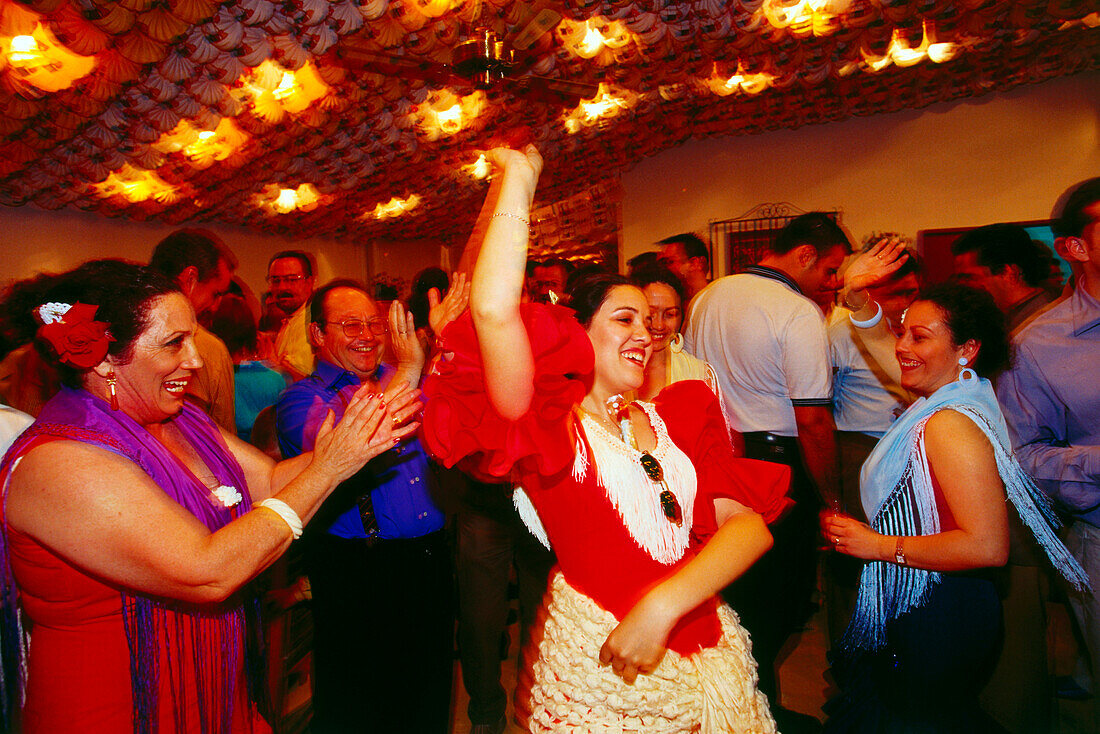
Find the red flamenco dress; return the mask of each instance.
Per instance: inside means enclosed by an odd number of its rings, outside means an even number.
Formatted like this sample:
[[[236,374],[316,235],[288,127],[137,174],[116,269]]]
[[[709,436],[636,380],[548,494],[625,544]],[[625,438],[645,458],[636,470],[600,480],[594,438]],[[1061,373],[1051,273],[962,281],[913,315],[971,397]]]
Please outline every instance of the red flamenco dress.
[[[640,468],[639,453],[577,409],[586,391],[580,378],[594,369],[591,342],[568,308],[524,305],[522,314],[535,358],[534,401],[528,413],[513,423],[502,418],[488,403],[476,335],[468,315],[458,320],[442,333],[442,350],[451,356],[425,382],[424,440],[430,451],[447,466],[467,458],[463,466],[496,477],[511,476],[520,488],[516,504],[531,530],[554,549],[558,560],[517,691],[517,715],[531,731],[758,732],[775,731],[764,696],[756,690],[756,671],[747,636],[730,610],[714,597],[684,616],[670,634],[667,653],[656,671],[627,686],[597,659],[608,633],[645,593],[685,565],[717,529],[713,504],[716,498],[732,498],[774,521],[787,507],[788,468],[734,457],[719,404],[705,382],[677,382],[660,393],[653,404],[638,403],[652,423],[658,444],[650,453],[662,465],[667,485],[683,509],[683,523],[676,527],[664,514],[659,496],[664,485],[649,480]]]
[[[271,732],[250,699],[262,683],[258,659],[246,655],[246,628],[257,621],[255,604],[235,597],[222,604],[195,605],[145,596],[96,577],[30,537],[8,526],[3,533],[2,585],[3,706],[9,723],[19,702],[20,685],[25,681],[21,721],[24,734],[230,734]],[[90,443],[131,460],[152,477],[161,489],[213,532],[252,507],[243,472],[210,419],[189,404],[173,421],[225,490],[240,490],[232,497],[218,498],[140,425],[86,392],[65,387],[44,409],[37,422],[14,444],[0,470],[0,483],[5,489],[19,458],[45,441],[66,440]]]

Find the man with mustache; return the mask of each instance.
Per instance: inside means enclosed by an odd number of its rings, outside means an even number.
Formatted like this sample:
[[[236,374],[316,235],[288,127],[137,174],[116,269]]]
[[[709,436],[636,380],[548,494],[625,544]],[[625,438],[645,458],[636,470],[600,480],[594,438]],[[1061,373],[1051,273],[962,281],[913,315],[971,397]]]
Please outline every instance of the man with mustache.
[[[308,333],[308,316],[306,304],[314,289],[315,278],[312,256],[301,250],[287,250],[276,253],[269,262],[267,279],[275,307],[288,316],[276,339],[275,352],[276,362],[298,380],[312,373],[314,368],[314,356]]]

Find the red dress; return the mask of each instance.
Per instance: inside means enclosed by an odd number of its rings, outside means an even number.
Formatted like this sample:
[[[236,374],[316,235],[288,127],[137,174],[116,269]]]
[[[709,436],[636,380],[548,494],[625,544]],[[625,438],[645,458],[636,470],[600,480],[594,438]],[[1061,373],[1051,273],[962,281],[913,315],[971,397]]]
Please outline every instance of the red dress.
[[[86,574],[24,534],[9,528],[9,554],[31,636],[31,652],[28,658],[26,699],[23,711],[23,730],[26,734],[72,732],[84,734],[130,734],[134,732],[129,649],[123,624],[121,591]],[[161,680],[156,732],[163,734],[179,731],[175,722],[171,681],[194,679],[194,651],[185,645],[190,635],[177,635],[170,626],[159,648]],[[235,689],[238,704],[233,707],[232,732],[270,732],[263,720],[252,722],[242,674]],[[200,719],[194,686],[187,686],[186,731],[200,732]],[[184,617],[192,624],[208,626],[213,633],[214,621],[200,617]],[[204,684],[215,686],[215,675],[203,676]],[[241,636],[236,636],[237,646],[242,645]],[[238,648],[237,663],[242,663]]]
[[[645,593],[691,560],[698,549],[717,529],[712,501],[721,497],[732,498],[756,510],[771,522],[790,504],[785,496],[790,470],[780,465],[734,458],[719,404],[708,387],[700,381],[677,382],[660,393],[654,404],[672,442],[691,460],[697,480],[693,513],[684,512],[686,523],[693,517],[691,544],[676,562],[660,563],[635,540],[592,467],[579,478],[574,468],[578,453],[593,454],[573,412],[586,392],[579,377],[593,370],[592,344],[568,308],[553,306],[525,306],[522,311],[535,359],[534,401],[528,413],[515,422],[504,421],[488,404],[475,331],[468,316],[455,322],[442,334],[442,349],[453,354],[425,383],[424,442],[431,452],[447,466],[469,457],[479,472],[499,477],[510,474],[532,500],[567,583],[620,620]],[[668,648],[686,656],[716,645],[722,633],[717,600],[712,598],[681,619],[669,637]]]

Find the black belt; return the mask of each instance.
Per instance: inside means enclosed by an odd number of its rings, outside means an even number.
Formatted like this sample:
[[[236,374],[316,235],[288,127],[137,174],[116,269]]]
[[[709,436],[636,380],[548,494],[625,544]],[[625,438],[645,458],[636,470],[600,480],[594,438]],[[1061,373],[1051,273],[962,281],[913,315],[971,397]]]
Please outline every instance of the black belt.
[[[742,434],[744,440],[753,442],[762,443],[779,447],[798,449],[798,440],[796,436],[785,436],[762,431],[760,432],[747,432]]]
[[[768,432],[749,432],[742,434],[745,445],[745,457],[788,465],[794,468],[801,466],[801,452],[797,437],[780,435]]]

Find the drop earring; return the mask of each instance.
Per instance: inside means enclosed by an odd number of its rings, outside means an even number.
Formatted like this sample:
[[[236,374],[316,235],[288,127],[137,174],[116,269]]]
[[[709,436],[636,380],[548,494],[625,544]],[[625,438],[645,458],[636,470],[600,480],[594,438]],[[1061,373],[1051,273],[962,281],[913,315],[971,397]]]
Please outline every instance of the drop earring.
[[[116,389],[117,377],[113,371],[106,376],[106,380],[110,396],[110,405],[112,410],[117,411],[119,410],[119,406]]]
[[[962,369],[959,371],[958,381],[966,385],[977,383],[978,377],[975,371],[967,366],[969,362],[966,357],[961,357],[957,360]]]

